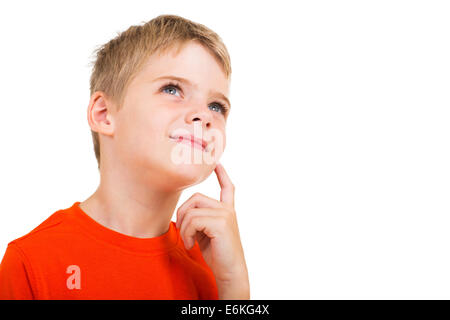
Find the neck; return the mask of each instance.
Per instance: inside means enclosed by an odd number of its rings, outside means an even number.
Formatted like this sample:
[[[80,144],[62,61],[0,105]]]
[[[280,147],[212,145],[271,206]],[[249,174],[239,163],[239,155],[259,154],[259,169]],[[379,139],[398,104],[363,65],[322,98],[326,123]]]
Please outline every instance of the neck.
[[[180,190],[172,190],[162,187],[156,182],[161,179],[155,179],[153,184],[150,177],[141,174],[140,177],[132,176],[129,171],[123,170],[101,168],[101,181],[96,191],[87,199],[79,204],[81,209],[93,219],[102,225],[108,228],[129,236],[140,238],[151,238],[160,236],[168,231],[173,214],[182,191]]]

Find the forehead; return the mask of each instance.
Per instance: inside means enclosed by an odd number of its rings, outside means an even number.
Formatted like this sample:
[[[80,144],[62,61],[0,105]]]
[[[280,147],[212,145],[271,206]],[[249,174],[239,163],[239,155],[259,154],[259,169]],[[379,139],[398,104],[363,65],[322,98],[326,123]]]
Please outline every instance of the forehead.
[[[199,89],[214,90],[222,93],[228,97],[230,82],[220,64],[210,51],[202,45],[193,41],[190,41],[180,46],[173,46],[162,52],[158,52],[149,57],[145,63],[139,75],[145,81],[152,81],[158,78],[166,76],[173,76],[186,79],[195,87]]]

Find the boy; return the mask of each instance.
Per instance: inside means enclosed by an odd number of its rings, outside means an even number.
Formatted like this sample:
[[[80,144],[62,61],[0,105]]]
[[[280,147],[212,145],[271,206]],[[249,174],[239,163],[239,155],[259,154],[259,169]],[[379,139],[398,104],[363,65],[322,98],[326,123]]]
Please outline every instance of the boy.
[[[0,298],[5,299],[250,299],[249,279],[234,208],[234,187],[223,167],[216,162],[225,145],[225,128],[230,106],[228,99],[231,71],[229,55],[219,36],[204,26],[175,15],[162,15],[141,26],[133,26],[102,47],[98,52],[90,81],[91,95],[87,115],[92,134],[101,181],[96,191],[87,199],[54,213],[30,233],[9,243],[0,267]],[[206,179],[214,170],[221,188],[221,201],[196,193],[178,208],[176,225],[171,219],[182,190]],[[180,161],[179,154],[193,151],[197,161]]]

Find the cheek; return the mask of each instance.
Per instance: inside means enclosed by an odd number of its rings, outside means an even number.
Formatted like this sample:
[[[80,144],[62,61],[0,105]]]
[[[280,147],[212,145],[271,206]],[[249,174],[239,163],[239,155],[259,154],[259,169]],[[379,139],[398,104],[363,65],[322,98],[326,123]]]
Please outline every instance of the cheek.
[[[145,152],[145,150],[151,150],[156,153],[161,146],[161,142],[165,135],[166,125],[165,119],[164,119],[153,114],[142,115],[142,118],[136,120],[135,124],[133,124],[134,130],[134,143],[141,148],[142,151]]]
[[[118,141],[122,152],[129,152],[130,156],[135,157],[139,157],[146,154],[150,151],[157,152],[158,147],[160,144],[165,129],[164,124],[164,119],[162,117],[151,112],[144,112],[141,110],[134,110],[137,111],[124,117],[121,122],[118,134]]]
[[[218,125],[216,125],[213,129],[209,130],[207,134],[204,138],[212,143],[213,147],[211,148],[212,154],[215,157],[220,157],[224,150],[226,145],[226,132],[224,126]]]

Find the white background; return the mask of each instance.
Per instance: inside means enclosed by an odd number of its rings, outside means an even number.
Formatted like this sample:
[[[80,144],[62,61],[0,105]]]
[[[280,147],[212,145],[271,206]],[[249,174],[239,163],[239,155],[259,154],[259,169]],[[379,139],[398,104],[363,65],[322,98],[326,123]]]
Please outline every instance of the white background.
[[[162,14],[177,14],[210,27],[221,36],[230,52],[233,72],[230,94],[233,107],[227,126],[227,146],[222,161],[236,187],[236,210],[250,278],[251,299],[450,299],[450,168],[450,4],[445,1],[229,1],[90,1],[85,3],[61,1],[16,1],[2,4],[0,10],[1,151],[0,164],[0,251],[3,256],[7,243],[29,232],[54,212],[84,200],[96,190],[99,179],[86,113],[89,100],[90,59],[92,51],[132,25],[140,24]],[[218,199],[220,188],[213,173],[205,182],[183,192],[179,205],[197,191]]]

